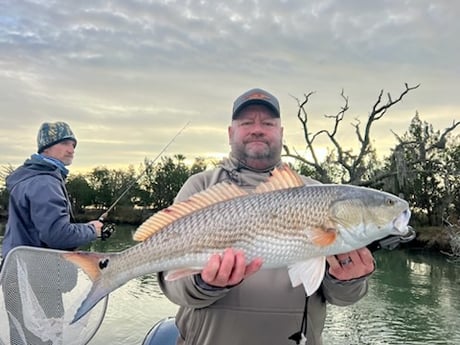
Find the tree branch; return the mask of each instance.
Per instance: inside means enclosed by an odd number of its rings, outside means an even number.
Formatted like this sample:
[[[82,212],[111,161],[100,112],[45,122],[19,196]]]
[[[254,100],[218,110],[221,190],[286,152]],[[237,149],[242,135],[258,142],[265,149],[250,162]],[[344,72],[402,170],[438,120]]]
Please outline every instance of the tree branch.
[[[309,132],[308,113],[306,110],[306,106],[314,92],[304,94],[304,100],[302,101],[294,97],[297,101],[298,107],[297,117],[301,123],[303,128],[307,152],[312,156],[311,160],[301,157],[297,154],[292,154],[285,145],[286,156],[295,158],[312,167],[320,174],[325,173],[317,156],[314,145],[316,138],[325,134],[335,149],[337,156],[336,162],[348,175],[348,180],[343,180],[344,183],[353,183],[356,181],[361,181],[363,176],[366,172],[366,167],[365,158],[372,152],[370,138],[372,125],[377,121],[381,119],[392,106],[398,103],[411,91],[418,88],[421,84],[411,87],[405,82],[405,88],[396,99],[393,99],[390,93],[387,94],[387,102],[382,105],[383,90],[380,91],[369,115],[366,122],[364,132],[362,132],[360,127],[361,123],[358,119],[352,125],[355,129],[355,133],[360,146],[359,150],[357,155],[353,155],[351,150],[344,150],[343,144],[338,141],[337,136],[339,128],[345,117],[345,113],[349,110],[349,99],[346,97],[343,88],[340,95],[344,101],[344,105],[340,109],[335,115],[323,115],[327,118],[333,120],[333,124],[331,130],[322,129],[314,133]]]

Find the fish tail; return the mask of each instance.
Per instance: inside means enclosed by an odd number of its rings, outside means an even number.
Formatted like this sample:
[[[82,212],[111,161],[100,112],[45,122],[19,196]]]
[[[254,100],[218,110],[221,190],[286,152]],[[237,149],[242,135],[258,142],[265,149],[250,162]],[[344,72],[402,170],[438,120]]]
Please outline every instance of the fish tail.
[[[104,269],[108,267],[113,256],[118,254],[103,253],[105,254],[86,252],[71,252],[69,253],[62,254],[64,258],[80,268],[90,279],[93,283],[88,294],[77,310],[73,319],[70,324],[72,324],[76,322],[84,316],[102,299],[115,289],[104,277]]]
[[[70,324],[73,324],[79,320],[87,314],[92,308],[96,306],[96,304],[110,293],[113,289],[106,287],[101,284],[101,280],[96,280],[94,283],[90,291],[77,310]]]

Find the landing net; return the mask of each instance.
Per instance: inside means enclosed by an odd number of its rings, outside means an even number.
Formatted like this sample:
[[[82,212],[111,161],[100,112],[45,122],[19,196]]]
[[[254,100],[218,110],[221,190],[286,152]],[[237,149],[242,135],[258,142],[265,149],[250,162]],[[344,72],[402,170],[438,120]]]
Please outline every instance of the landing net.
[[[91,281],[78,267],[62,258],[58,250],[28,247],[17,247],[10,252],[3,264],[0,277],[0,345],[78,345],[87,344],[95,334],[103,320],[107,305],[108,297],[98,303],[91,311],[78,321],[71,325],[70,323],[77,309],[86,296],[91,286]]]

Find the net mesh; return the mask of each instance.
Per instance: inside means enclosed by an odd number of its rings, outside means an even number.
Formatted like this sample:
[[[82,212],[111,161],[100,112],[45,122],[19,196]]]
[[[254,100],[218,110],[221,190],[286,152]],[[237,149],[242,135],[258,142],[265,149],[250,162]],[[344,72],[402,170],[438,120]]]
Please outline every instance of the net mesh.
[[[107,305],[107,298],[98,303],[90,312],[74,324],[70,324],[76,311],[90,289],[92,283],[82,271],[71,263],[62,258],[61,251],[56,250],[28,247],[17,247],[10,252],[4,262],[0,275],[0,345],[74,345],[87,344],[97,331],[103,319]]]

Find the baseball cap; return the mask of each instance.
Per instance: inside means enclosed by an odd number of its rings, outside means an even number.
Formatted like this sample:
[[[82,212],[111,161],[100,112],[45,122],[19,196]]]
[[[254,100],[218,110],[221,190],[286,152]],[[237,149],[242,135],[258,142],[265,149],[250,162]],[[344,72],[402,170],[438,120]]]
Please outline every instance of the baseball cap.
[[[275,117],[280,117],[280,110],[279,103],[276,97],[264,90],[259,88],[255,88],[245,92],[241,95],[235,100],[233,105],[232,120],[236,119],[240,111],[245,107],[249,105],[255,104],[259,104],[264,105],[271,109],[274,113]]]

